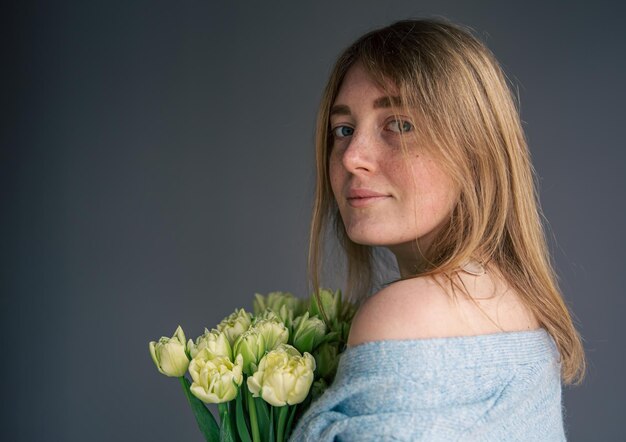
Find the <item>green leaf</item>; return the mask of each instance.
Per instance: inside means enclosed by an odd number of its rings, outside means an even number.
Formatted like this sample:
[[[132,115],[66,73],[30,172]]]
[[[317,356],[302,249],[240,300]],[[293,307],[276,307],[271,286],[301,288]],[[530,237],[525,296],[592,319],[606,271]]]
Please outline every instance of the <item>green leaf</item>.
[[[251,439],[246,420],[243,410],[243,400],[242,398],[245,393],[243,383],[241,389],[240,389],[236,398],[236,423],[239,436],[242,442],[251,442]]]
[[[191,384],[188,379],[183,376],[179,378],[184,391],[196,419],[199,428],[204,437],[207,442],[220,442],[220,430],[218,425],[210,411],[206,407],[203,402],[198,399],[191,393],[190,388]]]
[[[268,442],[269,433],[269,429],[271,425],[270,417],[268,409],[268,405],[263,399],[259,397],[260,398],[253,398],[254,404],[256,408],[257,412],[257,420],[259,427],[259,431],[263,442]]]

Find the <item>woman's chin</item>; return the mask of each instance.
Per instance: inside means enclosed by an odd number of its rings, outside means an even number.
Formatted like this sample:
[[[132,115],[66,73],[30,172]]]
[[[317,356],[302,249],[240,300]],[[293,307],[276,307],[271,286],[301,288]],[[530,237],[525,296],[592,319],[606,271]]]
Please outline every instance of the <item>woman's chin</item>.
[[[357,230],[358,231],[347,231],[348,237],[352,242],[357,244],[365,246],[380,247],[385,247],[391,244],[393,244],[393,240],[391,240],[384,235],[382,235],[378,232],[374,232]]]

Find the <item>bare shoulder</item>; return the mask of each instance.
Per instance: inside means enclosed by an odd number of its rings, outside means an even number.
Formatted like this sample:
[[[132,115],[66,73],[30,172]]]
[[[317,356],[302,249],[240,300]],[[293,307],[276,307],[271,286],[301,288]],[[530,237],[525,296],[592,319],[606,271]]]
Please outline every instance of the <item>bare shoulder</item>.
[[[419,339],[486,334],[499,332],[528,330],[538,328],[539,324],[517,295],[508,288],[489,278],[477,281],[468,278],[466,287],[472,299],[461,296],[453,297],[444,284],[438,284],[432,277],[420,277],[393,283],[369,298],[362,304],[353,320],[347,346],[354,346],[365,342],[382,340]]]
[[[437,283],[430,278],[420,277],[394,283],[383,289],[369,298],[362,304],[353,320],[348,342],[348,346],[354,346],[364,342],[391,339],[413,339],[446,336],[453,332],[452,328],[455,323],[455,303]]]

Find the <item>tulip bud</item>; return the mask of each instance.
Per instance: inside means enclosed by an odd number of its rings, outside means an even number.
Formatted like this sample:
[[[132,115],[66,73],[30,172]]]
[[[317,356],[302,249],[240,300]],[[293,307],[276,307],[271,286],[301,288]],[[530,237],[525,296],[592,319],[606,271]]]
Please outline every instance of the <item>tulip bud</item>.
[[[236,339],[244,332],[248,329],[251,324],[251,315],[242,309],[236,309],[233,313],[221,321],[217,328],[218,331],[225,333],[230,345],[232,347]]]
[[[172,377],[182,377],[187,370],[189,364],[189,360],[186,351],[186,344],[184,332],[179,325],[171,338],[161,337],[157,343],[153,341],[149,343],[149,348],[151,356],[160,373]]]
[[[305,311],[304,315],[295,319],[293,324],[294,328],[292,338],[293,344],[300,352],[310,352],[322,342],[327,330],[325,323],[317,317],[309,317],[309,313]]]
[[[253,327],[258,321],[265,320],[270,320],[275,321],[282,322],[282,320],[279,315],[272,310],[268,309],[263,310],[260,314],[255,314],[252,324]]]
[[[228,402],[236,398],[240,386],[243,380],[242,369],[243,361],[241,355],[236,356],[234,364],[228,358],[221,356],[213,357],[206,348],[199,352],[189,365],[189,371],[193,380],[190,389],[192,394],[205,403],[221,403]]]
[[[255,293],[254,308],[254,314],[258,315],[268,308],[278,314],[283,306],[285,306],[287,310],[293,311],[295,315],[299,315],[303,310],[303,301],[288,292],[272,292],[265,296]]]
[[[286,344],[289,337],[289,332],[284,323],[276,320],[260,320],[255,323],[253,327],[259,334],[263,335],[266,351],[272,350],[280,344]]]
[[[232,350],[227,337],[226,334],[215,329],[210,331],[205,328],[204,334],[198,337],[195,343],[190,339],[188,342],[188,348],[190,356],[194,358],[201,350],[206,348],[213,356],[223,356],[232,360]]]
[[[283,323],[289,330],[292,326],[294,315],[294,311],[289,308],[285,305],[283,305],[278,312],[274,312],[274,311],[268,308],[254,318],[252,325],[254,326],[258,321],[263,320],[269,320]]]
[[[247,375],[251,375],[256,370],[258,363],[265,353],[266,349],[265,337],[255,328],[251,327],[241,335],[239,337],[235,342],[233,349],[233,354],[241,356],[243,361],[243,372]]]
[[[329,324],[334,324],[341,320],[340,316],[342,312],[342,308],[341,291],[332,292],[325,289],[320,289],[317,295],[313,294],[310,298],[309,312],[312,316],[316,316],[327,319]]]
[[[316,373],[317,377],[322,378],[331,383],[336,373],[339,359],[338,357],[339,353],[339,343],[335,342],[330,343],[326,342],[320,345],[313,353],[313,355],[316,361]]]
[[[287,305],[282,305],[279,310],[278,315],[280,319],[285,325],[286,327],[291,328],[292,326],[293,321],[295,312],[292,308],[288,308]]]
[[[261,360],[257,371],[247,379],[247,386],[254,397],[261,397],[270,404],[278,407],[297,404],[303,401],[307,396],[313,380],[313,373],[315,369],[315,359],[307,352],[303,356],[293,347],[285,344],[281,344],[275,349],[267,353]]]

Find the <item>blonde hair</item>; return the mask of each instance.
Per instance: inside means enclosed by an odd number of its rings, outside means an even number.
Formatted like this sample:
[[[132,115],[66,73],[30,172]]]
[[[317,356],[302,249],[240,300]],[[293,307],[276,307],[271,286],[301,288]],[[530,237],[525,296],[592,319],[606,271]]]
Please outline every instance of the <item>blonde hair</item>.
[[[583,346],[561,294],[545,240],[530,156],[515,103],[505,77],[494,55],[467,30],[453,24],[431,20],[406,20],[366,34],[345,50],[335,64],[324,92],[318,115],[316,131],[317,182],[311,226],[309,254],[309,270],[314,292],[318,292],[324,236],[331,224],[347,257],[347,293],[359,303],[371,292],[374,273],[373,248],[353,243],[347,236],[331,189],[328,172],[328,161],[332,141],[329,130],[329,114],[344,77],[351,66],[358,62],[387,94],[392,88],[400,96],[403,106],[420,116],[420,124],[416,125],[417,136],[429,141],[429,148],[460,188],[460,195],[447,223],[424,253],[427,265],[414,276],[441,275],[451,281],[461,265],[470,259],[493,263],[555,341],[561,356],[562,376],[565,383],[579,383],[585,374],[585,360]]]

